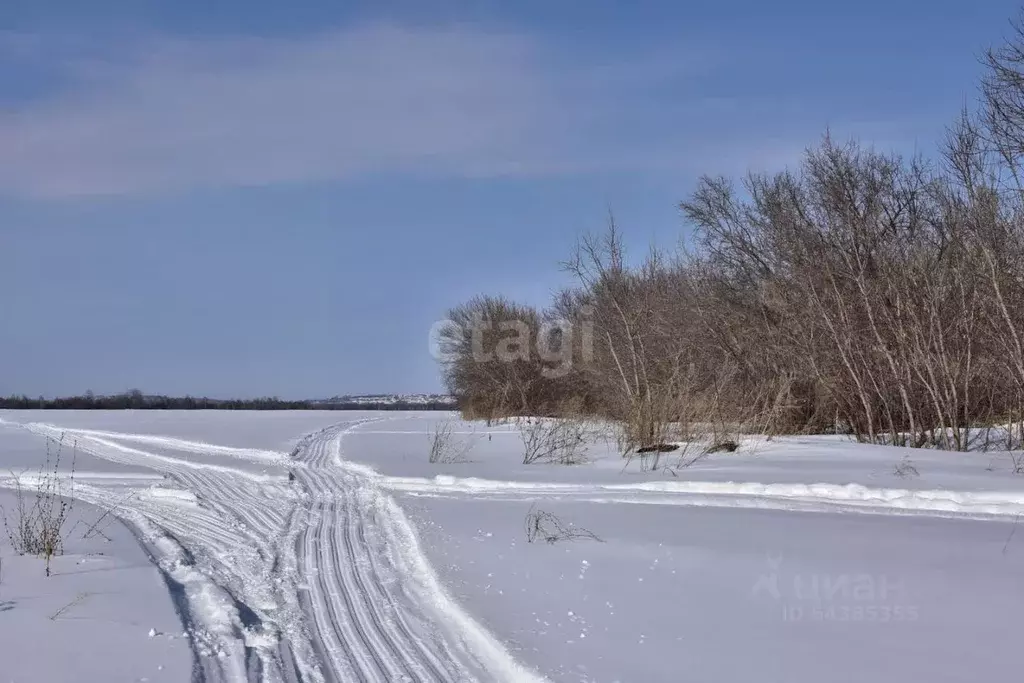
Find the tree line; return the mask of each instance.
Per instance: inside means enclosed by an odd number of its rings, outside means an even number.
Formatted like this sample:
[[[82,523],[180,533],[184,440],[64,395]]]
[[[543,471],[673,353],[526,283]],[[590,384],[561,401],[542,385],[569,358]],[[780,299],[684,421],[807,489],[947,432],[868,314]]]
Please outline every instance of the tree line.
[[[775,173],[752,173],[740,180],[704,176],[680,207],[693,238],[675,251],[656,251],[631,264],[614,220],[603,234],[583,237],[563,266],[575,282],[541,310],[498,296],[480,296],[452,309],[441,337],[445,383],[467,416],[490,418],[513,414],[591,414],[622,421],[634,446],[658,443],[673,431],[711,422],[767,433],[816,433],[840,430],[867,441],[966,450],[976,428],[993,424],[1015,425],[1019,436],[1024,426],[1024,31],[1018,22],[1009,42],[987,52],[979,107],[963,111],[948,129],[937,159],[909,158],[826,136],[794,168]]]
[[[18,396],[0,397],[0,409],[31,410],[263,410],[279,411],[286,410],[451,410],[451,404],[442,401],[424,402],[364,402],[340,400],[326,401],[296,400],[285,400],[275,397],[247,399],[222,399],[200,398],[188,396],[180,397],[144,395],[139,389],[112,396],[97,396],[90,394],[78,396],[53,398]]]

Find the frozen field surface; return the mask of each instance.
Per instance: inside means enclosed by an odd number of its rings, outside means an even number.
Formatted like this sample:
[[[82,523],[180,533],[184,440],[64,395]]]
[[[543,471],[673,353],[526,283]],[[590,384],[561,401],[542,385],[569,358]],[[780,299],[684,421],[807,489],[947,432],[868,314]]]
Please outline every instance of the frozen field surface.
[[[402,501],[417,522],[432,561],[451,584],[459,601],[471,605],[485,625],[508,640],[518,656],[533,663],[553,681],[661,681],[766,681],[1018,681],[1017,624],[1021,607],[1024,544],[1004,550],[1010,525],[975,521],[759,510],[641,506],[625,512],[617,506],[552,501],[543,508],[596,534],[602,542],[526,543],[522,523],[530,505],[518,502],[481,502],[472,507],[452,499]]]
[[[459,682],[864,681],[1018,681],[1017,618],[1024,606],[1024,532],[1016,533],[1024,508],[1024,478],[1008,453],[960,454],[859,445],[837,436],[742,441],[736,453],[717,453],[680,468],[678,454],[666,454],[655,472],[618,457],[613,439],[597,434],[587,439],[587,462],[578,465],[522,464],[523,444],[516,426],[458,422],[451,414],[379,412],[96,412],[0,411],[0,501],[9,517],[17,511],[16,486],[33,491],[49,440],[64,439],[59,475],[77,500],[65,554],[47,579],[40,559],[15,556],[4,534],[0,547],[0,680]],[[429,463],[430,437],[438,429],[451,429],[456,463]],[[61,657],[21,657],[22,652],[61,652]],[[99,518],[103,534],[88,532]]]
[[[73,509],[69,526],[74,528],[64,555],[53,559],[51,577],[45,577],[43,561],[29,557],[20,557],[13,554],[6,533],[0,539],[0,681],[151,681],[155,683],[173,683],[190,680],[193,664],[193,651],[176,608],[174,593],[127,527],[114,518],[101,519],[104,511],[82,504]],[[0,505],[9,512],[16,508],[18,498],[8,491],[0,491]],[[99,519],[100,523],[90,532],[90,528]]]

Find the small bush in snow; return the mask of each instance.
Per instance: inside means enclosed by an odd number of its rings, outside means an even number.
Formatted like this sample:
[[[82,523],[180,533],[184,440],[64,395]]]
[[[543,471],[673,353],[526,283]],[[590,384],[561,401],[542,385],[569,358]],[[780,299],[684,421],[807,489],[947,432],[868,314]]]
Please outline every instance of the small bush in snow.
[[[586,462],[588,449],[585,423],[579,419],[569,418],[552,419],[526,418],[520,421],[518,426],[524,449],[523,464],[541,462],[570,465]]]
[[[472,440],[460,441],[455,435],[453,422],[447,421],[435,426],[434,430],[429,436],[430,443],[429,462],[433,464],[467,463],[467,456],[472,447]]]
[[[525,520],[525,530],[528,543],[532,543],[538,540],[542,540],[552,544],[564,540],[591,540],[603,542],[600,538],[590,531],[569,523],[564,522],[552,513],[537,509],[531,506],[530,510],[527,514]]]
[[[72,510],[72,498],[74,491],[74,470],[77,451],[73,447],[70,477],[67,483],[58,471],[62,457],[64,443],[63,436],[57,440],[47,438],[46,456],[31,486],[23,486],[21,475],[12,473],[17,507],[10,513],[0,507],[3,524],[13,549],[20,555],[34,555],[44,558],[46,576],[51,576],[50,563],[52,558],[63,553],[64,542],[67,532],[65,527]]]
[[[897,464],[894,468],[894,474],[901,478],[914,477],[919,476],[919,472],[908,456],[904,456],[900,463]]]

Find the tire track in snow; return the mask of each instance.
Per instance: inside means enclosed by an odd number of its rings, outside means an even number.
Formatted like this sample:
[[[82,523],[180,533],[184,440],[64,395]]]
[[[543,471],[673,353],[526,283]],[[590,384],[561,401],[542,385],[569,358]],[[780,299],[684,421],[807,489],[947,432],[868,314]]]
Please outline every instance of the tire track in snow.
[[[319,560],[332,563],[329,567],[320,566],[321,579],[317,584],[318,592],[311,597],[318,627],[327,630],[319,639],[325,642],[345,641],[354,652],[349,663],[356,662],[355,671],[331,671],[338,679],[383,683],[397,682],[442,683],[479,680],[471,671],[472,663],[464,663],[452,657],[450,649],[442,648],[432,651],[431,634],[437,630],[424,615],[414,619],[412,614],[423,610],[404,595],[394,596],[380,572],[381,565],[374,561],[367,539],[367,528],[373,525],[369,508],[358,495],[359,491],[376,486],[375,481],[341,460],[341,441],[346,434],[373,420],[365,420],[341,430],[328,429],[316,435],[299,455],[300,461],[317,465],[331,463],[334,467],[296,471],[297,481],[310,491],[328,499],[317,504],[321,515],[331,514],[333,522],[327,530],[320,529],[317,541],[321,546]],[[409,623],[427,624],[418,634],[414,632]],[[344,673],[349,673],[352,679],[343,679]]]
[[[156,498],[149,501],[144,494],[125,502],[122,487],[115,498],[94,498],[93,503],[110,509],[134,526],[160,568],[184,597],[191,640],[201,665],[195,679],[205,681],[321,681],[318,663],[304,636],[303,616],[293,598],[295,580],[280,569],[290,564],[280,557],[282,525],[274,522],[286,519],[285,508],[296,506],[297,496],[268,495],[267,488],[276,478],[259,473],[151,453],[116,442],[105,435],[47,425],[25,425],[32,433],[75,441],[78,448],[97,457],[132,466],[148,467],[162,473],[171,482],[194,495],[196,504],[183,505],[180,500]],[[137,435],[126,435],[126,440],[138,443]],[[271,485],[272,492],[285,488]],[[139,489],[140,494],[153,489]]]
[[[178,488],[138,487],[126,501],[124,481],[114,489],[92,484],[76,486],[76,497],[106,508],[132,525],[181,599],[183,615],[198,659],[195,681],[345,682],[380,683],[539,683],[543,680],[517,663],[498,641],[473,621],[450,599],[426,560],[405,515],[380,486],[380,477],[371,469],[342,459],[342,438],[364,425],[396,418],[378,417],[352,420],[304,437],[288,460],[284,454],[216,446],[166,437],[64,428],[39,423],[21,426],[39,435],[74,439],[79,449],[112,462],[155,470]],[[141,446],[155,446],[190,454],[280,465],[279,476],[143,450]]]
[[[306,591],[310,598],[303,605],[312,621],[311,626],[321,660],[325,663],[328,680],[335,681],[353,680],[358,667],[365,666],[360,663],[363,654],[357,654],[354,648],[356,637],[350,630],[347,623],[340,622],[332,609],[332,603],[317,597],[331,594],[331,583],[328,571],[321,571],[320,566],[332,567],[333,563],[322,556],[323,546],[316,541],[326,535],[327,514],[323,503],[318,503],[314,509],[316,520],[314,528],[307,517],[307,532],[300,535],[301,558],[305,561],[299,565],[299,573],[307,579]]]
[[[367,600],[379,600],[385,607],[385,613],[391,620],[391,627],[399,629],[401,637],[417,646],[417,653],[422,659],[422,664],[436,680],[449,680],[452,672],[444,670],[444,666],[428,648],[422,646],[414,634],[402,612],[397,606],[394,598],[385,588],[397,574],[391,566],[384,568],[385,552],[376,552],[383,544],[380,539],[375,539],[375,543],[370,543],[367,537],[366,524],[355,526],[356,539],[349,542],[367,549],[366,556],[375,580],[371,596],[367,593]],[[358,505],[374,505],[376,501],[359,500]],[[410,662],[412,666],[417,666],[414,656]],[[371,507],[371,513],[376,515],[376,507]],[[390,580],[384,580],[386,575]]]

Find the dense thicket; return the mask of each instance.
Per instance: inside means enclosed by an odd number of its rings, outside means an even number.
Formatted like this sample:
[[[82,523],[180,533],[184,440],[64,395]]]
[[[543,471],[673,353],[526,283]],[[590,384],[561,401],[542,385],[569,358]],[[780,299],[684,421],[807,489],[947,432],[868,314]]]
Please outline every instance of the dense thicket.
[[[1021,175],[1024,152],[1024,34],[1018,28],[1014,41],[990,53],[979,113],[964,113],[950,130],[940,160],[909,159],[826,138],[793,169],[773,174],[751,174],[740,182],[705,176],[681,207],[694,236],[689,246],[673,254],[653,253],[638,267],[626,267],[621,236],[613,224],[604,236],[584,238],[566,266],[578,285],[558,296],[547,311],[537,311],[497,298],[477,298],[452,311],[444,370],[448,387],[468,412],[485,416],[582,410],[617,418],[629,427],[633,443],[657,442],[667,429],[713,420],[744,429],[778,432],[845,430],[867,440],[965,449],[973,427],[1000,422],[1024,426],[1024,192]],[[553,319],[570,332],[571,369],[552,377],[550,356],[521,346],[550,338]]]

